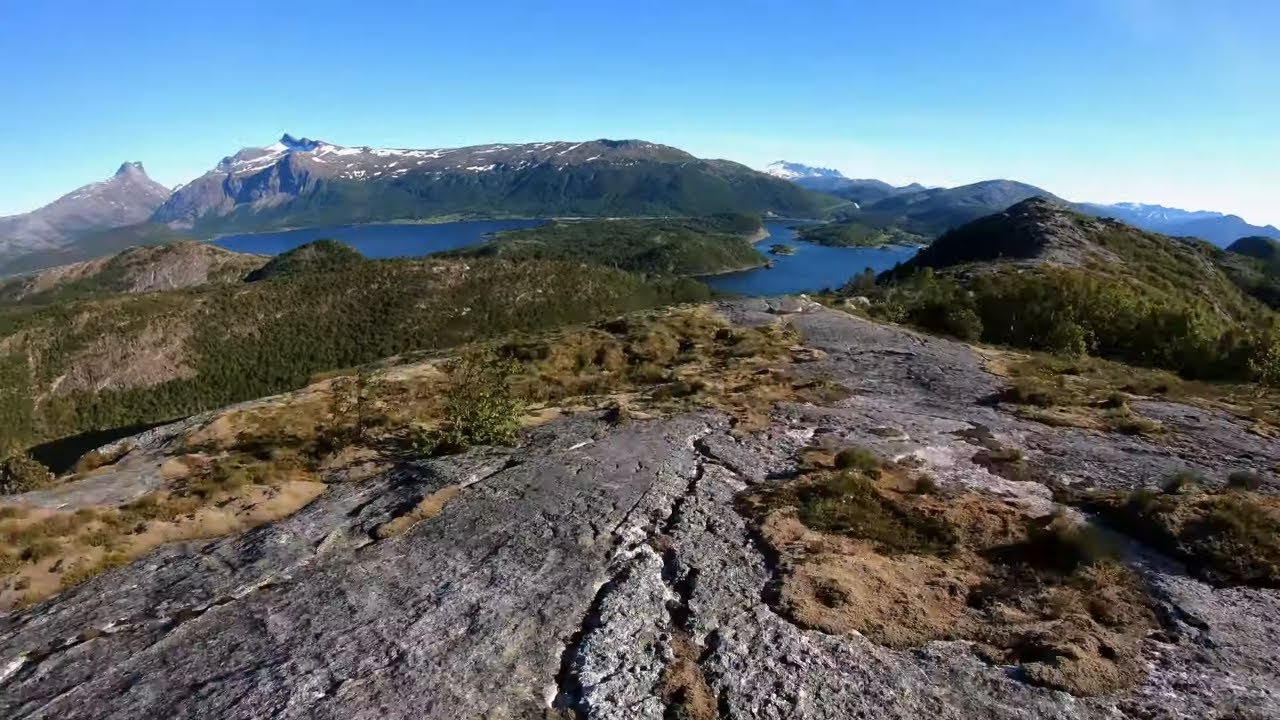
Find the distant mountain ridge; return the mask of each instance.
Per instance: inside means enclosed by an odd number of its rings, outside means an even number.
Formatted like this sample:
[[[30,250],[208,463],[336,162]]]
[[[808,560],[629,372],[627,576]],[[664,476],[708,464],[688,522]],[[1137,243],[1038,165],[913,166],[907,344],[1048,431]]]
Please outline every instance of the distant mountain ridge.
[[[800,163],[784,161],[776,161],[766,166],[764,172],[775,177],[788,180],[807,189],[833,195],[852,202],[859,206],[898,194],[912,192],[927,189],[922,185],[916,183],[898,188],[882,180],[848,178],[838,170],[811,166]]]
[[[816,217],[836,201],[730,161],[701,159],[676,148],[640,140],[564,141],[432,149],[349,147],[285,134],[278,142],[261,148],[249,148],[223,159],[216,167],[176,191],[154,214],[153,221],[200,234],[297,226],[454,217],[706,215],[723,212],[769,213],[794,217]]]
[[[877,227],[898,226],[900,222],[891,222],[891,212],[895,206],[932,205],[935,219],[926,229],[934,230],[934,235],[981,216],[972,214],[967,208],[982,207],[991,212],[1003,210],[997,203],[1006,199],[998,194],[1004,192],[1011,204],[1036,195],[1055,197],[1052,193],[1026,184],[1007,180],[991,180],[953,188],[927,188],[917,183],[897,188],[883,181],[867,179],[851,180],[838,171],[785,161],[777,161],[766,167],[765,172],[791,181],[805,188],[838,196],[856,203],[860,210],[873,210],[870,206],[890,197],[911,197],[877,207],[880,214],[868,224]],[[1237,216],[1208,210],[1190,211],[1151,204],[1126,202],[1113,204],[1089,203],[1069,203],[1075,210],[1099,217],[1111,217],[1141,229],[1172,236],[1198,237],[1224,248],[1242,236],[1259,236],[1280,239],[1280,229],[1270,225],[1254,226]],[[966,192],[956,194],[940,193],[944,190],[978,189],[985,191],[998,187],[995,183],[1006,183],[1005,190],[997,190],[986,200]],[[956,207],[952,219],[947,218],[946,203],[952,198],[965,207]],[[1033,193],[1007,191],[1014,186],[1035,189]],[[953,222],[943,227],[936,220]],[[922,228],[916,227],[911,232],[920,232]]]
[[[1075,207],[1084,212],[1101,217],[1112,217],[1139,228],[1172,236],[1199,237],[1223,248],[1244,236],[1259,236],[1280,239],[1280,229],[1270,225],[1262,226],[1252,225],[1238,216],[1211,211],[1189,211],[1157,205],[1130,203],[1107,204],[1081,203]]]
[[[140,162],[127,162],[122,164],[111,178],[81,187],[42,207],[28,213],[0,218],[0,259],[30,252],[53,250],[67,246],[86,234],[145,221],[170,195],[170,189],[149,178]]]

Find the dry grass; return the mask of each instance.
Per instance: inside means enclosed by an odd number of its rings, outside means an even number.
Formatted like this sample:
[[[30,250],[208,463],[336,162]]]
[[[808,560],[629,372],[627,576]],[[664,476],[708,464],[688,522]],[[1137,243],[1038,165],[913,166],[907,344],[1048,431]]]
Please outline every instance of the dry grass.
[[[292,514],[323,492],[324,486],[282,467],[258,463],[247,464],[241,457],[182,462],[188,473],[172,478],[167,488],[118,507],[86,507],[73,512],[38,508],[18,508],[0,514],[0,611],[26,605],[126,563],[165,542],[220,536],[240,531]]]
[[[1186,380],[1171,372],[1137,367],[1091,357],[1072,358],[987,349],[984,353],[988,372],[1010,379],[1010,385],[999,399],[1016,407],[1021,416],[1049,423],[1159,437],[1163,430],[1156,422],[1139,416],[1128,407],[1128,401],[1137,398],[1150,398],[1180,402],[1208,409],[1221,410],[1251,422],[1253,432],[1268,437],[1280,437],[1280,391],[1263,388],[1251,383],[1217,383]]]
[[[1096,530],[1064,516],[1034,518],[996,498],[973,493],[950,494],[908,468],[883,463],[878,469],[838,469],[815,451],[801,460],[807,471],[793,483],[744,495],[739,506],[780,559],[781,580],[774,603],[779,611],[800,625],[836,634],[858,631],[873,641],[893,647],[915,647],[932,640],[972,640],[980,656],[993,663],[1018,665],[1028,681],[1085,696],[1106,693],[1135,685],[1144,674],[1137,644],[1157,623],[1149,601],[1136,577],[1116,560],[1116,549]],[[923,481],[932,492],[917,492]]]
[[[683,631],[672,633],[671,642],[673,657],[664,671],[661,688],[666,707],[664,717],[679,720],[714,720],[720,716],[717,710],[717,700],[698,663],[700,650]]]
[[[33,601],[135,557],[163,542],[235,532],[294,512],[324,489],[319,479],[359,480],[413,451],[412,438],[445,427],[451,381],[447,357],[392,367],[367,368],[325,377],[307,388],[222,413],[184,436],[183,454],[161,461],[166,488],[117,508],[101,508],[75,513],[0,508],[0,583],[0,609]],[[796,345],[796,336],[782,324],[754,328],[734,327],[706,307],[688,307],[633,315],[589,327],[459,349],[460,354],[487,352],[512,362],[507,382],[527,403],[519,424],[523,427],[583,409],[610,409],[611,422],[623,423],[659,414],[714,407],[731,415],[739,432],[763,427],[778,401],[831,402],[848,396],[848,391],[833,381],[795,378],[791,365],[814,360],[814,352]],[[377,531],[382,538],[397,535],[438,514],[459,490],[445,487]],[[80,472],[109,463],[115,458],[85,457]]]
[[[449,485],[423,497],[410,511],[393,519],[377,528],[375,532],[378,538],[385,539],[402,535],[407,532],[420,522],[438,516],[443,510],[446,504],[457,496],[463,489],[458,485]]]
[[[1209,490],[1207,480],[1196,473],[1177,473],[1165,481],[1160,490],[1143,489],[1125,493],[1110,491],[1091,491],[1073,500],[1095,511],[1116,529],[1142,540],[1182,560],[1192,572],[1212,583],[1225,586],[1244,585],[1273,588],[1280,587],[1280,498],[1257,492],[1250,474],[1234,474],[1220,490]]]

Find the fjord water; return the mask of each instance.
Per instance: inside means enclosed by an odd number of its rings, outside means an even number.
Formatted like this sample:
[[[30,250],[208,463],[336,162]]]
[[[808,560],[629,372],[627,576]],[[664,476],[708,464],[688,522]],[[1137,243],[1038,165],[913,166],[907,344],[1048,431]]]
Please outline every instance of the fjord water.
[[[878,273],[910,258],[918,251],[917,247],[894,245],[879,248],[829,247],[799,240],[793,226],[804,224],[793,220],[776,220],[764,222],[770,236],[756,244],[763,251],[776,242],[794,247],[794,255],[768,255],[774,262],[773,266],[702,278],[708,285],[717,290],[751,296],[765,296],[814,292],[829,288],[838,288],[868,267]]]
[[[393,223],[333,226],[225,236],[215,239],[212,244],[234,251],[270,255],[275,255],[319,239],[332,239],[348,244],[366,257],[378,259],[422,256],[477,244],[493,233],[508,230],[524,229],[544,224],[546,220],[526,219],[509,220],[476,220],[433,224]]]
[[[271,255],[279,254],[317,239],[328,238],[349,244],[368,258],[417,257],[478,244],[496,232],[536,227],[547,220],[526,219],[522,220],[482,220],[429,224],[390,223],[320,227],[224,236],[213,241],[218,246],[235,251]],[[913,247],[854,248],[828,247],[799,240],[793,227],[804,222],[792,220],[771,220],[764,223],[769,236],[756,245],[764,252],[772,243],[783,243],[795,248],[795,255],[768,256],[775,262],[772,268],[762,268],[701,278],[714,289],[744,295],[760,296],[814,292],[827,288],[837,288],[868,267],[880,272],[910,258],[918,250]]]

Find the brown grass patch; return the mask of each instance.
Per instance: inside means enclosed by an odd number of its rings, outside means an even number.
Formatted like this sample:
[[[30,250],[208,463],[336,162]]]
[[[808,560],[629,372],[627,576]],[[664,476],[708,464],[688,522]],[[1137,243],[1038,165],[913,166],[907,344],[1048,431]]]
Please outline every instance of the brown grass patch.
[[[1099,514],[1112,526],[1182,560],[1192,572],[1213,584],[1223,586],[1245,585],[1280,589],[1280,498],[1257,492],[1252,478],[1246,479],[1239,472],[1220,490],[1206,490],[1204,479],[1195,477],[1193,473],[1179,473],[1167,480],[1161,490],[1141,489],[1126,493],[1110,491],[1089,491],[1074,500]]]
[[[438,516],[443,510],[446,504],[459,494],[462,489],[460,485],[448,485],[424,497],[408,512],[391,520],[377,528],[375,532],[378,538],[385,539],[402,535],[406,533],[421,521]]]
[[[0,611],[30,604],[112,568],[118,567],[166,542],[224,536],[290,515],[323,492],[325,485],[287,471],[245,470],[229,460],[225,465],[206,459],[181,458],[169,461],[183,469],[172,478],[168,489],[152,493],[120,507],[86,507],[73,512],[36,508],[0,513]]]
[[[921,483],[912,470],[891,464],[875,469],[837,469],[834,462],[823,468],[816,453],[806,459],[812,469],[790,484],[743,495],[739,508],[754,521],[761,538],[779,560],[779,581],[773,602],[780,612],[802,626],[837,634],[856,632],[877,643],[897,648],[915,647],[932,640],[968,640],[987,662],[1016,665],[1025,681],[1082,695],[1095,695],[1133,686],[1144,675],[1137,642],[1157,625],[1149,598],[1134,574],[1117,561],[1115,551],[1095,529],[1062,516],[1035,518],[994,498],[975,493],[915,492]]]
[[[661,685],[663,697],[667,707],[664,717],[676,720],[714,720],[719,717],[716,697],[706,680],[698,663],[699,657],[698,648],[684,632],[676,631],[671,638],[673,657],[664,672]]]
[[[990,372],[1011,380],[1000,400],[1014,406],[1029,419],[1054,423],[1063,416],[1056,412],[1037,412],[1029,408],[1037,407],[1052,411],[1063,410],[1076,421],[1086,423],[1077,426],[1158,437],[1164,430],[1157,422],[1140,416],[1127,407],[1127,401],[1136,398],[1148,398],[1180,402],[1207,409],[1219,410],[1252,422],[1254,432],[1268,437],[1280,423],[1280,391],[1261,387],[1252,383],[1221,383],[1186,380],[1168,371],[1137,367],[1091,357],[1068,358],[1038,353],[1027,354],[988,349],[985,367]]]

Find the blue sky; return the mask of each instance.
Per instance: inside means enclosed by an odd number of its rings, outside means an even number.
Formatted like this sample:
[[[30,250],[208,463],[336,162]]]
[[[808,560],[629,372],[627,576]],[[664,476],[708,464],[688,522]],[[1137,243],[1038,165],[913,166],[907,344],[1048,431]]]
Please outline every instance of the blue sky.
[[[24,211],[109,174],[124,160],[142,160],[152,176],[167,184],[185,183],[240,147],[267,145],[285,131],[345,144],[417,147],[540,140],[639,137],[759,167],[777,158],[833,166],[852,176],[948,185],[1002,176],[1031,182],[1073,200],[1142,201],[1234,212],[1253,222],[1280,223],[1280,3],[1270,0],[983,0],[711,2],[406,2],[74,1],[0,0],[0,67],[5,67],[0,114],[0,215]]]

